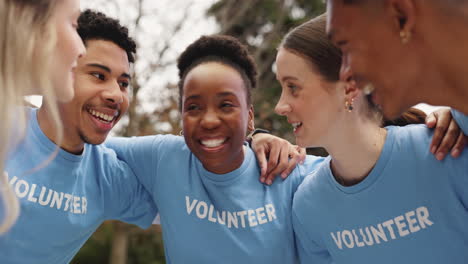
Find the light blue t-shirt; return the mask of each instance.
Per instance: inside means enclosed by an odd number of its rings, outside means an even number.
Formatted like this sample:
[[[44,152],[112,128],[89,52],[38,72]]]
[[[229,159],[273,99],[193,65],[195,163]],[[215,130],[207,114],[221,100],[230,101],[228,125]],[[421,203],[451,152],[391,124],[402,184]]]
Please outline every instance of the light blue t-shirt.
[[[127,139],[121,138],[111,139],[105,144],[117,151],[117,155],[129,164],[143,184],[152,194],[159,211],[163,234],[167,263],[177,264],[188,263],[295,263],[297,259],[291,217],[293,195],[305,175],[322,162],[323,158],[309,157],[304,165],[296,168],[286,180],[276,180],[272,186],[265,186],[259,182],[259,170],[254,153],[245,146],[245,159],[239,168],[229,173],[221,175],[208,172],[185,144],[183,137],[160,135]]]
[[[360,183],[350,187],[345,187],[337,183],[330,171],[330,157],[313,173],[306,178],[295,194],[293,209],[293,222],[302,263],[368,263],[438,263],[466,263],[468,259],[468,179],[467,175],[468,153],[464,152],[457,160],[450,157],[438,162],[428,150],[432,135],[431,131],[423,125],[412,125],[404,127],[387,127],[388,133],[381,155],[371,173]]]
[[[451,112],[453,117],[457,123],[460,128],[461,128],[465,135],[468,135],[468,116],[456,110],[452,109]]]
[[[44,135],[38,124],[35,110],[30,110],[31,115],[28,130],[25,138],[10,155],[7,161],[6,170],[9,176],[9,181],[21,203],[20,217],[13,227],[6,233],[0,236],[0,263],[5,264],[44,264],[69,263],[80,248],[104,220],[114,219],[123,221],[147,228],[155,217],[157,210],[149,194],[139,182],[129,167],[123,162],[117,159],[115,152],[102,146],[86,144],[83,155],[74,155],[60,149],[54,160],[48,163],[44,163],[56,149],[56,145]]]

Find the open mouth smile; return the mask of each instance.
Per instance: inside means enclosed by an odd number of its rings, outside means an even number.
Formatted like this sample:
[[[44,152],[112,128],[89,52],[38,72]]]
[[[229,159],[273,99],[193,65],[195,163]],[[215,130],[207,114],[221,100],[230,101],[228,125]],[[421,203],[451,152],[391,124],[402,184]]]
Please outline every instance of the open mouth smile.
[[[227,140],[227,138],[218,138],[214,139],[203,139],[199,140],[199,142],[205,151],[215,152],[220,150],[224,147]]]

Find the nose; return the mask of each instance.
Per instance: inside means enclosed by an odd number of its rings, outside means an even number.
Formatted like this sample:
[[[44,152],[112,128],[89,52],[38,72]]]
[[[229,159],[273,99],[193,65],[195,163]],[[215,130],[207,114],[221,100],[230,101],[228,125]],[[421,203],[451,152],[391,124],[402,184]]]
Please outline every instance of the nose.
[[[210,129],[214,129],[214,128],[218,127],[221,121],[217,113],[212,109],[207,109],[203,114],[200,124],[203,127],[201,128]]]
[[[275,107],[275,112],[279,115],[285,116],[291,111],[291,107],[286,101],[282,93],[278,102]]]
[[[103,92],[103,96],[106,101],[109,102],[116,104],[121,104],[124,100],[124,95],[119,84],[116,82],[114,82],[108,85],[110,86],[106,88]]]

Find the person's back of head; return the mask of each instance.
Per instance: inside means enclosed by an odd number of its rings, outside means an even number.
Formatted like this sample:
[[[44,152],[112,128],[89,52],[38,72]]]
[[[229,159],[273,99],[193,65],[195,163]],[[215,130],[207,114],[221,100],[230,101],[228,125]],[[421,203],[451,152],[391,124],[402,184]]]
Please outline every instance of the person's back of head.
[[[23,104],[23,96],[37,92],[51,98],[55,97],[48,74],[50,63],[49,56],[54,47],[56,37],[50,19],[57,2],[53,0],[2,0],[0,4],[0,111],[0,118],[3,124],[0,130],[0,210],[4,205],[5,211],[5,219],[0,219],[0,234],[9,229],[18,215],[18,202],[12,190],[8,188],[8,180],[4,171],[4,164],[7,154],[7,147],[11,138],[18,135],[12,135],[13,126],[15,133],[23,133],[25,126],[26,118],[19,107]]]

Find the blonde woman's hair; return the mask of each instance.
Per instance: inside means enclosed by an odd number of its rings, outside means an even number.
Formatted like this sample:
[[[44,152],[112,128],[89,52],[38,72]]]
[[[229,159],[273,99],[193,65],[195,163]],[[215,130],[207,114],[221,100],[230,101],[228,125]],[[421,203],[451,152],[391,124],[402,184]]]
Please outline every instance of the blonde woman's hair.
[[[24,105],[24,95],[35,94],[40,94],[44,96],[44,107],[48,108],[57,128],[58,141],[61,142],[62,136],[62,127],[56,102],[56,96],[51,79],[51,58],[57,40],[55,26],[51,18],[59,0],[0,0],[0,119],[3,125],[0,131],[0,204],[4,209],[4,217],[0,219],[0,234],[4,233],[12,226],[19,214],[19,202],[8,181],[7,175],[4,171],[4,164],[12,140],[17,140],[25,131],[27,120],[24,108],[19,106]]]

